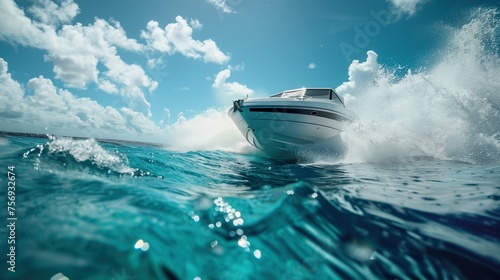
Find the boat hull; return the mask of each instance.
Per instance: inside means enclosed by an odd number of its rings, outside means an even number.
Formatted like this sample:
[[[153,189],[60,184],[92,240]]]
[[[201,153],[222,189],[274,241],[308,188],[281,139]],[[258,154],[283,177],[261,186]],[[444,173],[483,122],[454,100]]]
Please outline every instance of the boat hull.
[[[342,152],[343,146],[340,140],[340,133],[345,122],[352,118],[334,104],[295,101],[269,103],[269,98],[265,103],[256,101],[249,102],[238,100],[228,113],[242,134],[250,144],[263,151],[272,158],[285,160],[290,159],[298,159],[314,153],[332,153],[337,154]]]

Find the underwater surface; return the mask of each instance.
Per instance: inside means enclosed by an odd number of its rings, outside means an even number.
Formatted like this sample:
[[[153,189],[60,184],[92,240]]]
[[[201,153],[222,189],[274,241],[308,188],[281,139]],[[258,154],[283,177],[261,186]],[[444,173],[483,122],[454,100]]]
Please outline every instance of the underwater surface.
[[[38,138],[10,136],[1,139],[1,216],[6,226],[0,227],[2,279],[99,279],[497,279],[500,275],[500,162],[473,164],[461,161],[419,157],[397,162],[374,163],[278,162],[260,156],[219,151],[173,152],[161,147],[124,143],[105,143],[90,139],[76,139],[60,137]],[[10,218],[15,217],[15,274],[7,270],[10,250],[8,241]],[[15,215],[9,216],[7,190],[9,166],[13,167],[15,186]]]

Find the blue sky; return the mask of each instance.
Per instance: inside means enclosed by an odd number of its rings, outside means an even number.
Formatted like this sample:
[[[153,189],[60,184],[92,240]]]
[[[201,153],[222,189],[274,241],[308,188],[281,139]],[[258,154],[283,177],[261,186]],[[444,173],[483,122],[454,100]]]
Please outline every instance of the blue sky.
[[[198,126],[207,126],[210,119],[225,118],[224,110],[230,106],[232,100],[250,96],[267,96],[283,90],[301,87],[338,87],[349,78],[348,69],[353,60],[365,61],[369,50],[375,51],[381,64],[416,69],[432,66],[434,56],[444,41],[447,28],[463,25],[470,10],[479,6],[498,7],[498,1],[406,0],[304,1],[266,0],[153,0],[149,1],[113,0],[102,1],[46,0],[15,1],[3,0],[0,4],[0,130],[111,138],[128,138],[157,141],[166,134],[175,137],[175,131],[194,129]],[[228,125],[225,120],[211,125]],[[186,129],[181,127],[181,123],[191,123]]]

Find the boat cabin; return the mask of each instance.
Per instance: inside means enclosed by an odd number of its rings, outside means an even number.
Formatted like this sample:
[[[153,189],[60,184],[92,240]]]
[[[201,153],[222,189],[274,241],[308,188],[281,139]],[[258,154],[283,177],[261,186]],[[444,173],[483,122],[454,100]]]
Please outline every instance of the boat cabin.
[[[339,95],[332,89],[328,88],[301,88],[299,89],[289,90],[270,96],[276,98],[286,98],[309,99],[316,99],[331,100],[336,103],[342,104],[345,107],[343,98]]]

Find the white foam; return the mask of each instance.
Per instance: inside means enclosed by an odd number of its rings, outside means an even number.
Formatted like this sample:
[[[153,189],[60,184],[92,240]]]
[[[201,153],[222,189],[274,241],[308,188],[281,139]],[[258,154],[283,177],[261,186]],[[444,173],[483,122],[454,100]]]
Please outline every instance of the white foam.
[[[395,76],[396,71],[379,65],[376,54],[370,51],[366,62],[354,62],[349,69],[350,80],[336,89],[341,93],[348,95],[348,104],[360,117],[359,122],[347,127],[341,136],[349,149],[344,161],[349,162],[374,162],[406,159],[416,156],[430,156],[443,159],[450,159],[474,162],[500,160],[500,60],[496,38],[500,38],[499,11],[495,9],[480,9],[473,14],[470,22],[459,29],[453,31],[436,64],[427,71],[408,72],[402,77]]]
[[[79,140],[66,137],[60,137],[48,136],[51,140],[48,144],[48,149],[50,153],[69,153],[76,161],[80,162],[89,161],[98,166],[103,168],[107,168],[119,173],[128,174],[133,174],[135,170],[129,166],[126,158],[117,153],[111,153],[102,148],[94,138]]]
[[[207,109],[204,113],[197,115],[191,119],[181,119],[176,123],[166,128],[168,137],[167,141],[169,150],[182,152],[198,150],[210,150],[208,151],[218,150],[242,153],[252,153],[256,150],[248,144],[227,114],[227,109]]]

